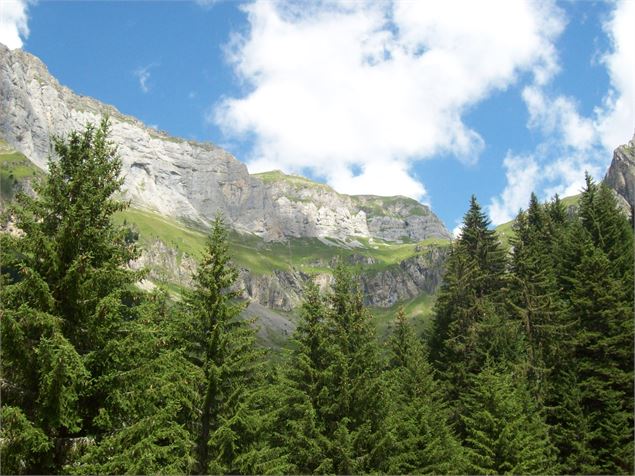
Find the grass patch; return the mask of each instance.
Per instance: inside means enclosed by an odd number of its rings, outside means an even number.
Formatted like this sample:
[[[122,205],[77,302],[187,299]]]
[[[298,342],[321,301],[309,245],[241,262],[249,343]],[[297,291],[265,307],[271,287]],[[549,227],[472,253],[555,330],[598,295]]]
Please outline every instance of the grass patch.
[[[370,309],[376,324],[378,336],[381,340],[385,340],[391,334],[393,324],[399,310],[403,308],[406,317],[413,323],[418,334],[420,335],[428,331],[432,321],[433,312],[436,296],[427,294],[422,294],[412,299],[399,302],[389,308],[380,308],[374,307]]]
[[[359,258],[370,258],[374,264],[360,264],[353,267],[366,272],[377,272],[399,264],[401,261],[425,252],[431,247],[449,246],[450,241],[437,238],[433,238],[417,243],[398,244],[363,238],[356,239],[361,246],[352,248],[328,245],[316,238],[301,238],[291,239],[287,242],[266,242],[257,236],[230,231],[229,235],[230,253],[236,265],[249,269],[253,273],[263,275],[278,270],[286,271],[294,268],[308,274],[331,273],[334,259],[339,257],[347,263],[366,261]],[[206,231],[157,214],[146,210],[131,208],[116,215],[115,219],[118,224],[129,224],[139,235],[140,245],[150,245],[158,240],[175,249],[179,256],[184,253],[195,258],[199,257],[204,247],[207,235]]]
[[[11,149],[6,142],[0,140],[0,192],[3,199],[12,199],[15,192],[15,188],[18,183],[27,179],[40,178],[45,173],[22,154]]]
[[[251,175],[266,183],[285,182],[298,188],[303,187],[320,188],[331,192],[336,193],[332,188],[327,185],[313,181],[307,178],[297,175],[290,175],[278,170],[272,171],[253,174]]]

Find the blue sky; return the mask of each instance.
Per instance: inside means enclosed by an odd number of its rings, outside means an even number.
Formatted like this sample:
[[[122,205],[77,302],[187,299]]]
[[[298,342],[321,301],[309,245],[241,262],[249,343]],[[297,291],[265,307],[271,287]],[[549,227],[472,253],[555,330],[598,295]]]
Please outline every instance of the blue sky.
[[[497,223],[505,222],[524,206],[532,189],[544,200],[556,192],[567,196],[579,189],[585,169],[601,179],[610,161],[612,148],[631,139],[634,131],[635,46],[635,1],[607,2],[580,1],[396,2],[179,2],[31,2],[4,0],[0,6],[0,41],[11,47],[20,47],[44,60],[52,74],[77,93],[92,96],[173,135],[224,145],[253,171],[278,168],[329,183],[339,191],[349,193],[406,194],[429,204],[452,230],[459,223],[473,192]]]

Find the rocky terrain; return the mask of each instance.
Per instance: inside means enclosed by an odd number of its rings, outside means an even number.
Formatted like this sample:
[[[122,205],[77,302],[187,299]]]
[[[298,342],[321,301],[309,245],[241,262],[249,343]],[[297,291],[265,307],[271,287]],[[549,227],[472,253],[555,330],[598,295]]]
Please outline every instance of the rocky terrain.
[[[311,182],[310,186],[282,174],[273,177],[251,176],[244,165],[226,151],[209,143],[202,143],[176,138],[146,126],[135,118],[122,114],[113,107],[90,98],[77,95],[54,79],[40,60],[21,50],[9,50],[0,44],[0,137],[28,157],[40,168],[45,168],[50,151],[50,137],[84,127],[87,122],[99,122],[104,115],[109,115],[112,125],[112,139],[117,145],[123,162],[126,194],[135,206],[203,226],[220,210],[234,229],[254,234],[268,240],[283,240],[289,237],[331,237],[340,240],[357,237],[419,241],[430,237],[449,238],[450,234],[442,223],[426,206],[402,197],[391,197],[394,202],[390,210],[384,208],[385,197],[351,197],[339,194],[329,187]]]
[[[605,183],[615,191],[620,198],[624,207],[630,214],[635,207],[635,134],[629,143],[620,146],[615,150],[612,162],[604,179]]]

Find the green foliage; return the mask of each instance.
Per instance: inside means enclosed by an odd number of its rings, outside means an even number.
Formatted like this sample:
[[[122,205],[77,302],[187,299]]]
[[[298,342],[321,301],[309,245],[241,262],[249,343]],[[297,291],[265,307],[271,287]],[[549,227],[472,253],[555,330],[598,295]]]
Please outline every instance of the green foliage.
[[[294,336],[294,345],[280,381],[280,394],[285,395],[284,404],[278,412],[279,431],[273,440],[284,447],[293,472],[306,473],[334,472],[342,474],[370,471],[384,460],[382,437],[385,427],[387,403],[379,352],[370,316],[362,303],[362,297],[350,273],[341,266],[337,266],[333,291],[324,298],[315,287],[308,287],[301,321]]]
[[[386,444],[392,445],[389,456],[383,469],[390,474],[460,474],[465,472],[463,453],[459,441],[455,436],[449,423],[449,414],[442,390],[433,377],[433,371],[426,359],[424,347],[406,320],[405,316],[401,310],[396,317],[393,335],[389,342],[389,378],[393,408],[389,416]]]
[[[509,371],[487,364],[479,374],[471,377],[470,387],[463,395],[465,413],[463,417],[466,433],[465,445],[468,462],[468,474],[552,474],[556,466],[553,448],[549,444],[548,429],[541,416],[532,407],[531,398],[523,382],[514,377]]]
[[[73,132],[66,138],[54,138],[55,160],[50,160],[48,180],[35,184],[35,197],[19,194],[9,210],[22,234],[16,237],[3,236],[0,260],[4,274],[0,296],[2,303],[2,373],[8,384],[8,391],[3,392],[3,404],[20,408],[29,425],[48,438],[48,452],[38,451],[38,459],[30,458],[24,471],[45,473],[58,471],[69,456],[64,441],[83,437],[90,428],[104,397],[91,384],[102,375],[103,367],[97,357],[101,348],[115,336],[123,316],[109,322],[103,304],[125,294],[127,288],[140,276],[126,269],[127,262],[136,256],[135,246],[125,242],[124,230],[112,224],[112,214],[126,206],[115,198],[122,184],[119,174],[122,165],[114,147],[108,140],[108,123],[105,119],[98,129],[89,124],[83,132]]]
[[[41,454],[48,452],[51,448],[52,443],[43,431],[33,424],[24,414],[21,409],[4,404],[0,410],[0,462],[2,474],[23,474],[28,473],[30,468],[38,461]]]
[[[231,290],[236,280],[237,272],[230,264],[228,250],[227,231],[219,215],[214,222],[202,259],[194,276],[194,288],[187,294],[181,310],[181,328],[180,338],[189,361],[199,369],[202,375],[196,385],[202,402],[199,411],[200,417],[194,428],[196,443],[196,471],[202,473],[249,473],[255,471],[247,464],[254,459],[249,457],[250,451],[263,450],[257,446],[261,429],[259,411],[255,396],[259,386],[263,385],[263,353],[255,348],[255,330],[247,322],[237,319],[244,306],[236,302],[237,293]]]
[[[458,391],[464,388],[467,383],[466,379],[481,366],[487,353],[487,344],[481,337],[481,330],[486,328],[481,324],[486,318],[491,319],[499,313],[503,299],[503,289],[506,283],[505,268],[506,264],[505,255],[495,232],[489,229],[489,221],[482,211],[476,199],[472,197],[469,209],[465,216],[461,236],[453,245],[446,267],[443,284],[439,292],[435,307],[435,317],[430,344],[431,360],[448,384],[450,401],[457,401]],[[500,330],[506,330],[504,323]]]

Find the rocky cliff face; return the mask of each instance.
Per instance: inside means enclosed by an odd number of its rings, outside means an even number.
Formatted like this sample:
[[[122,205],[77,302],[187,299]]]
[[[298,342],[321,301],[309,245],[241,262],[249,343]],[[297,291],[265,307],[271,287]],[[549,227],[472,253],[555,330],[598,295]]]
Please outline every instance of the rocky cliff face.
[[[378,238],[396,241],[405,239],[418,241],[430,237],[450,238],[450,234],[440,221],[427,207],[402,197],[351,197],[339,194],[328,187],[306,180],[300,187],[288,180],[269,180],[249,175],[247,168],[230,154],[214,145],[175,138],[146,126],[139,121],[93,99],[77,95],[54,79],[40,59],[20,50],[9,50],[0,44],[0,136],[44,169],[50,152],[50,137],[81,128],[88,122],[98,123],[103,115],[110,115],[112,127],[112,139],[118,146],[123,162],[126,194],[136,206],[152,210],[169,217],[205,224],[219,211],[224,214],[233,228],[269,239],[283,239],[287,237],[330,237],[341,239],[352,237]],[[383,209],[386,200],[393,200],[392,209]]]
[[[603,181],[615,191],[620,198],[624,207],[630,214],[631,210],[635,208],[635,134],[633,138],[629,143],[620,146],[614,151],[613,160]]]

